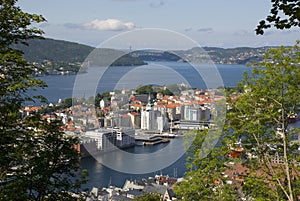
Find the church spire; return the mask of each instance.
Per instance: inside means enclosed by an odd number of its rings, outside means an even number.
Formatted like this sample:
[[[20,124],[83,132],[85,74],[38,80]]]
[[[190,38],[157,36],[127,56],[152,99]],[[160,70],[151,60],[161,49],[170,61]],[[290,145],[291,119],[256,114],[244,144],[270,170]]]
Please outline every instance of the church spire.
[[[146,111],[148,111],[152,110],[151,97],[149,92],[148,101],[148,102],[146,106]]]

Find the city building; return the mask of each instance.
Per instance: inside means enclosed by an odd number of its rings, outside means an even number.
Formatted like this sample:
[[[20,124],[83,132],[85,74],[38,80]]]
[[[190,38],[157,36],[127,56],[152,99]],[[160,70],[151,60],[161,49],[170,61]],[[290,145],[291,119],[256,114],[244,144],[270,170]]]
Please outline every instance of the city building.
[[[97,151],[107,151],[114,150],[116,147],[116,133],[114,130],[108,129],[95,129],[97,130],[89,131],[85,132],[84,136],[94,139],[95,139],[96,143]]]
[[[113,150],[117,148],[123,148],[133,146],[135,145],[135,130],[133,129],[118,128],[114,128],[112,129],[98,129],[91,131],[89,131],[85,132],[84,136],[95,140],[96,142],[96,150],[102,152],[109,151]]]
[[[183,105],[181,109],[181,120],[186,121],[196,121],[194,122],[209,121],[210,119],[210,109],[207,107],[196,105]]]
[[[167,125],[168,120],[165,115],[162,114],[162,112],[153,109],[153,105],[151,103],[151,99],[149,95],[147,106],[146,104],[146,109],[141,111],[141,129],[144,130],[156,130],[160,132],[161,132],[168,129],[168,123]]]

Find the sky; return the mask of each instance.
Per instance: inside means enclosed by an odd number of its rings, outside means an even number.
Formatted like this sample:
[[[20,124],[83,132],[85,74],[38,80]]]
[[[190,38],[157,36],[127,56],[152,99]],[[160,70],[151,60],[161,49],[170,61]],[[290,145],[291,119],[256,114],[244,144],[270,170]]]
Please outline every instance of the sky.
[[[271,8],[270,0],[182,0],[73,0],[20,0],[18,4],[23,11],[43,15],[47,21],[41,24],[35,25],[45,31],[44,37],[70,41],[90,45],[95,47],[107,40],[116,37],[120,34],[148,28],[162,29],[177,32],[197,42],[200,46],[221,47],[225,48],[242,47],[253,47],[287,45],[293,45],[299,38],[299,29],[282,30],[272,29],[268,30],[263,36],[256,35],[254,31],[258,23],[268,15]]]

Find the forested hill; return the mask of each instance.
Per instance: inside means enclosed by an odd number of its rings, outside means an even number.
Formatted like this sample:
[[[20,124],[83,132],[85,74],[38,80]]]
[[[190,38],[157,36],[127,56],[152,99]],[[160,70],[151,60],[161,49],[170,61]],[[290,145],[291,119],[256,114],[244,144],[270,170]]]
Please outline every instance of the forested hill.
[[[100,49],[85,45],[67,41],[50,39],[46,38],[47,39],[37,39],[26,41],[28,44],[28,46],[21,44],[15,45],[14,48],[18,49],[23,51],[25,59],[35,64],[36,67],[40,67],[40,70],[35,71],[34,75],[37,76],[65,74],[71,74],[82,73],[86,72],[86,67],[89,66],[135,66],[147,64],[144,61],[137,57],[134,57],[129,54],[125,54],[123,51],[111,49]]]
[[[45,39],[39,40],[37,39],[28,41],[29,46],[18,45],[18,49],[21,49],[24,53],[24,57],[29,61],[34,62],[41,63],[47,60],[54,63],[66,63],[83,62],[84,60],[94,48],[89,46],[67,41],[50,39]]]
[[[49,39],[48,38],[44,39],[37,39],[28,41],[29,46],[22,45],[18,45],[17,48],[23,51],[25,59],[31,62],[35,62],[41,64],[46,62],[51,63],[54,65],[68,64],[83,63],[88,56],[92,56],[90,54],[92,51],[94,57],[96,52],[96,54],[112,55],[116,56],[117,55],[123,55],[124,53],[118,50],[108,49],[96,49],[93,47],[77,43],[60,40]],[[140,65],[146,64],[140,59],[132,56],[128,54],[126,54],[114,62],[112,66]],[[109,62],[102,61],[102,63],[107,63]]]

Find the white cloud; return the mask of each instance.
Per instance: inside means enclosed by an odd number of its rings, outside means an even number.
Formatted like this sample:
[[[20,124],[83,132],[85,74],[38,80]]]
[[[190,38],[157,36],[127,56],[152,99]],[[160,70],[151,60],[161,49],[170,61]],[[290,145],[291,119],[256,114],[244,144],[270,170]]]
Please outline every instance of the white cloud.
[[[123,22],[117,19],[110,19],[102,20],[96,19],[92,21],[83,25],[85,29],[93,29],[105,31],[120,31],[131,30],[135,28],[135,24],[131,22]]]

